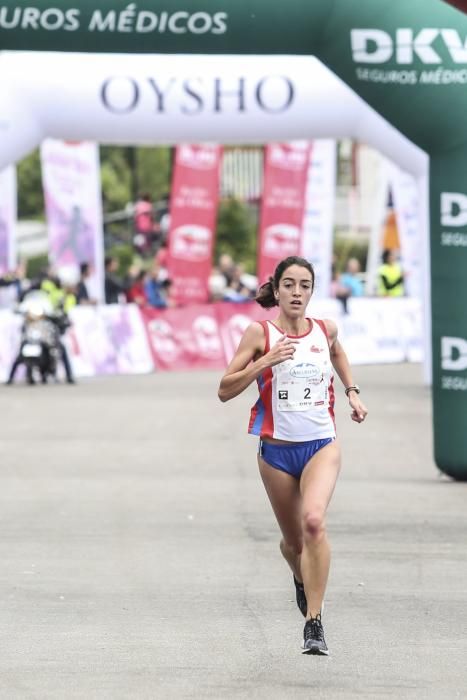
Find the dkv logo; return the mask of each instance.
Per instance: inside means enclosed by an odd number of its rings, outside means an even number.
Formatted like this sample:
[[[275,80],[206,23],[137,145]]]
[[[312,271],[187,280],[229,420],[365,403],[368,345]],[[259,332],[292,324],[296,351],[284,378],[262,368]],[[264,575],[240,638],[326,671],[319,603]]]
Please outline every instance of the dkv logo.
[[[443,53],[447,51],[455,64],[467,64],[467,39],[462,40],[457,30],[451,29],[424,28],[417,32],[410,28],[398,28],[394,38],[388,32],[378,29],[357,29],[351,30],[351,44],[353,60],[358,63],[373,64],[380,64],[388,62],[395,56],[396,63],[404,65],[412,64],[417,57],[423,64],[442,64],[442,58],[439,52]],[[436,41],[436,48],[432,45]]]
[[[467,340],[455,337],[442,337],[441,342],[441,369],[448,371],[462,371],[467,369]]]
[[[451,227],[459,227],[467,225],[467,195],[460,193],[445,192],[441,194],[441,222],[442,226]]]

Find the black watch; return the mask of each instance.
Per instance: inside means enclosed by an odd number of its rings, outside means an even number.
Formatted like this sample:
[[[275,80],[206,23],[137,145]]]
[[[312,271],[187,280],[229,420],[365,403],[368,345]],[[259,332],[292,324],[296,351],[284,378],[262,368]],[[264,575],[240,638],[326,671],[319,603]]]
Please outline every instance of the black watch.
[[[360,394],[360,387],[357,385],[353,385],[346,388],[345,389],[345,394],[348,398],[349,393],[352,391],[353,391],[358,394]]]

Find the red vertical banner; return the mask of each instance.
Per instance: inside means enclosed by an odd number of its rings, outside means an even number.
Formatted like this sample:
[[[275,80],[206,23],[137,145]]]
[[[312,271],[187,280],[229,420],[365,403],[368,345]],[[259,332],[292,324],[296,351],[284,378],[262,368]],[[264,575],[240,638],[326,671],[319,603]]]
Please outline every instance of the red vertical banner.
[[[264,186],[260,218],[260,231],[258,251],[258,276],[260,284],[264,283],[273,273],[280,260],[291,255],[300,255],[309,162],[311,147],[310,142],[299,141],[288,143],[273,143],[266,146],[265,159]]]
[[[167,266],[172,283],[171,293],[176,302],[181,304],[207,302],[208,298],[208,282],[211,271],[219,192],[220,170],[222,148],[217,145],[185,145],[177,146],[174,167],[170,211],[171,219],[169,237],[169,249]]]

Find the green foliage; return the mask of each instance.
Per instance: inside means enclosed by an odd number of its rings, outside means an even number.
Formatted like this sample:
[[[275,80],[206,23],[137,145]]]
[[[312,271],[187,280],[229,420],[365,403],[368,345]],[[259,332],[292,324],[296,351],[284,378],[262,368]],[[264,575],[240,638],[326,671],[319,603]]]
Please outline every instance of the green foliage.
[[[128,202],[135,201],[139,194],[143,192],[148,192],[154,202],[160,199],[170,190],[170,167],[171,157],[169,148],[143,148],[104,146],[100,148],[102,191],[104,211],[109,212],[123,209]]]
[[[114,246],[106,252],[107,257],[115,257],[118,261],[118,267],[117,274],[121,277],[125,277],[134,261],[134,251],[131,245],[122,244]]]
[[[146,148],[142,147],[136,149],[137,179],[138,189],[138,193],[148,192],[151,196],[154,202],[161,200],[170,192],[171,182],[171,148]]]
[[[47,254],[42,254],[29,258],[26,262],[26,275],[29,279],[33,279],[37,277],[43,271],[48,267],[48,258]]]
[[[103,208],[105,213],[123,209],[128,202],[131,201],[131,173],[121,148],[106,147],[101,150],[101,181]]]
[[[100,151],[102,193],[104,212],[111,212],[123,209],[129,201],[133,201],[140,191],[148,191],[155,202],[160,199],[170,190],[171,148],[138,148],[115,146],[101,146]],[[18,218],[44,219],[44,201],[39,150],[35,150],[18,164]]]
[[[44,219],[44,200],[42,188],[40,157],[39,150],[36,149],[19,163],[17,168],[18,190],[18,218]]]
[[[354,257],[358,259],[360,263],[362,272],[366,270],[366,266],[368,251],[368,241],[362,241],[359,239],[335,237],[333,249],[336,262],[336,268],[338,272],[344,271],[348,259]]]
[[[236,262],[245,264],[246,270],[253,274],[256,268],[257,218],[255,210],[251,207],[233,198],[229,198],[221,201],[218,212],[215,252],[215,262],[222,253],[230,254]]]

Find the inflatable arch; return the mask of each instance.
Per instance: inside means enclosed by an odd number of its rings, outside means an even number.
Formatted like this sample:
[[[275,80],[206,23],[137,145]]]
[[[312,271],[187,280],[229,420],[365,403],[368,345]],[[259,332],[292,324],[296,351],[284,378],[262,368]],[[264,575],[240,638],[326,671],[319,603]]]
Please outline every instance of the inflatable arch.
[[[126,5],[115,0],[101,0],[98,10],[92,0],[43,2],[39,8],[12,0],[0,3],[0,49],[73,52],[179,54],[169,57],[101,57],[43,55],[24,65],[21,80],[14,71],[15,58],[2,54],[2,62],[11,61],[11,71],[1,71],[10,88],[2,91],[0,120],[1,166],[18,158],[47,135],[66,138],[90,138],[113,142],[169,143],[181,140],[264,141],[270,139],[349,135],[371,144],[419,178],[421,196],[429,192],[431,271],[432,373],[435,460],[440,469],[454,478],[467,480],[467,184],[467,16],[442,0],[312,0],[289,0],[286,4],[264,0],[144,0]],[[341,86],[336,102],[330,98],[330,86]],[[152,121],[139,119],[140,109],[152,112]],[[325,67],[312,59],[293,59],[288,56],[315,56]],[[86,104],[100,104],[95,113],[86,110]],[[463,0],[452,0],[452,4],[462,8]],[[256,55],[253,62],[239,56]],[[233,54],[235,58],[221,58],[221,54]]]

